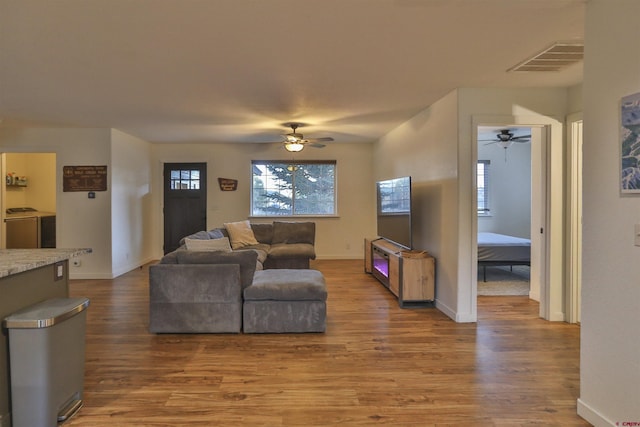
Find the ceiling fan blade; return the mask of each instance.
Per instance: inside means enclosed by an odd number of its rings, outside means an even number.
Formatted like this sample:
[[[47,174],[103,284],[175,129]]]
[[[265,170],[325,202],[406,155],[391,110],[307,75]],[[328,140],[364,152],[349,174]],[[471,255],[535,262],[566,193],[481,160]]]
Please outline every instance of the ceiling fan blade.
[[[515,136],[511,138],[511,140],[516,141],[520,139],[530,139],[531,137],[531,135],[522,135],[520,136]]]
[[[479,139],[478,142],[498,142],[498,140],[496,139]]]
[[[488,142],[483,145],[489,145],[498,143],[500,141],[491,141],[493,142]]]
[[[305,140],[309,142],[330,142],[335,140],[331,137],[321,137],[319,138],[306,138]]]
[[[318,143],[310,143],[308,144],[310,147],[319,148],[323,148],[327,145],[324,144]]]

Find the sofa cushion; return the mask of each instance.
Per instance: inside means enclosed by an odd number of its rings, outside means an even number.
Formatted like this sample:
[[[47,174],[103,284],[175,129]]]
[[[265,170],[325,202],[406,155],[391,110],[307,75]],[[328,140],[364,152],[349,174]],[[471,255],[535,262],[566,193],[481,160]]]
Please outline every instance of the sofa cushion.
[[[291,222],[273,221],[273,237],[271,243],[274,244],[283,243],[288,244],[303,243],[314,244],[315,236],[315,222]]]
[[[225,238],[211,239],[205,240],[185,238],[185,245],[188,251],[217,251],[230,252],[231,248],[229,240],[226,236]]]
[[[190,239],[194,239],[207,240],[211,238],[207,231],[199,231],[197,232],[192,234],[184,237],[179,241],[179,245],[181,245],[181,246],[185,244],[185,239],[189,238]]]
[[[327,297],[327,292],[324,277],[319,271],[313,270],[304,270],[274,269],[272,270],[264,270],[255,272],[252,285],[244,289],[243,295],[245,300],[267,300],[290,301],[313,300],[325,301]]]
[[[240,264],[241,285],[243,289],[251,285],[256,268],[257,258],[257,253],[253,251],[221,252],[184,251],[183,251],[177,251],[177,259],[179,264]]]
[[[254,251],[256,252],[258,256],[257,260],[261,263],[263,263],[266,261],[270,247],[268,245],[264,245],[258,244],[260,245],[255,245],[247,246],[237,250],[238,251],[242,251],[249,250]]]
[[[273,231],[273,225],[270,223],[251,223],[251,227],[254,233],[256,239],[259,243],[264,244],[270,245],[272,243]]]
[[[212,239],[218,239],[228,237],[228,235],[225,235],[222,230],[223,229],[217,228],[210,230],[207,232],[211,240]]]
[[[236,222],[226,223],[224,225],[229,235],[231,245],[233,249],[238,249],[245,246],[258,244],[249,221],[245,220]]]
[[[304,258],[315,259],[316,256],[314,247],[312,244],[302,243],[297,243],[293,244],[273,244],[269,251],[269,257],[276,259],[281,258]]]

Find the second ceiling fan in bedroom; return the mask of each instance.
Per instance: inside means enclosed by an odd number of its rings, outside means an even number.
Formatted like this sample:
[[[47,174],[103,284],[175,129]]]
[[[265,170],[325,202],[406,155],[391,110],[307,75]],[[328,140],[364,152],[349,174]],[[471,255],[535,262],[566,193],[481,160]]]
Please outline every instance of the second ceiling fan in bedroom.
[[[495,138],[487,139],[480,139],[479,142],[485,142],[484,145],[488,145],[495,144],[501,147],[505,150],[505,162],[507,158],[506,150],[515,143],[527,143],[531,141],[531,134],[523,135],[517,135],[509,129],[500,129],[497,134]]]

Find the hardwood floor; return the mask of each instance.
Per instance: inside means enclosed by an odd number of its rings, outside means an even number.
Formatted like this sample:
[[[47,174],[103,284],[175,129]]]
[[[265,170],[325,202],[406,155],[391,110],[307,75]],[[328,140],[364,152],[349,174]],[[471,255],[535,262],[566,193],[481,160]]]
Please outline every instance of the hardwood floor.
[[[538,305],[525,297],[480,297],[478,304],[479,320],[477,324],[457,324],[434,308],[400,309],[390,293],[363,271],[363,261],[316,261],[312,267],[324,272],[329,289],[327,331],[323,334],[249,335],[156,335],[148,333],[148,266],[111,280],[77,280],[71,282],[72,296],[87,296],[92,301],[87,314],[87,333],[84,407],[65,426],[329,426],[334,425],[455,426],[586,426],[590,425],[575,414],[579,389],[579,326],[562,323],[550,323],[537,318]]]

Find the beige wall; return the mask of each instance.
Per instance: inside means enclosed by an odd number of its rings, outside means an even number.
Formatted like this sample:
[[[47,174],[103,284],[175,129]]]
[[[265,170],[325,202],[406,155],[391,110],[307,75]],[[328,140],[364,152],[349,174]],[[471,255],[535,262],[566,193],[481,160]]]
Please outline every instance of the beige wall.
[[[583,177],[583,247],[580,391],[578,413],[596,426],[611,426],[640,422],[640,399],[639,395],[640,373],[639,355],[640,351],[640,311],[638,305],[640,298],[640,248],[634,245],[634,225],[640,223],[640,194],[620,194],[620,103],[622,97],[640,92],[640,60],[636,44],[640,37],[640,26],[636,23],[640,12],[640,3],[636,0],[592,0],[587,3],[585,69],[583,97],[584,106]]]
[[[385,136],[375,145],[374,160],[375,180],[385,179],[408,175],[412,176],[413,206],[413,248],[429,251],[436,259],[436,306],[451,317],[456,319],[457,305],[458,279],[457,240],[458,195],[456,190],[458,169],[457,150],[458,133],[457,128],[457,114],[458,108],[457,91],[454,91]]]
[[[563,183],[564,142],[562,121],[566,113],[567,89],[459,89],[447,95],[427,109],[385,136],[376,145],[374,156],[375,179],[411,174],[414,180],[419,211],[417,228],[416,247],[430,252],[437,258],[436,285],[436,306],[450,317],[461,322],[474,322],[477,318],[475,281],[476,275],[475,257],[476,210],[473,204],[475,188],[474,179],[477,154],[474,138],[477,124],[492,125],[496,124],[549,125],[552,151],[551,172],[557,183]],[[558,185],[551,193],[556,209],[551,216],[552,225],[561,238],[551,244],[555,285],[554,304],[548,317],[554,320],[562,320],[563,312],[562,288],[563,260],[563,185]]]
[[[365,144],[329,144],[323,149],[308,148],[294,156],[286,152],[277,144],[154,144],[152,148],[153,182],[153,229],[157,231],[153,245],[156,257],[162,255],[162,169],[164,163],[195,162],[206,162],[208,182],[207,228],[220,227],[224,222],[249,219],[250,206],[251,160],[337,160],[337,174],[338,216],[329,218],[310,217],[316,224],[316,250],[318,258],[345,259],[363,258],[363,238],[375,235],[375,191],[372,175],[372,145]],[[217,182],[218,177],[238,180],[238,190],[231,192],[221,192]],[[253,222],[273,221],[273,218],[250,218]],[[296,220],[289,217],[283,220]]]
[[[93,253],[82,257],[82,267],[70,268],[70,277],[107,278],[112,276],[111,264],[110,187],[104,192],[96,192],[96,199],[88,199],[85,192],[62,192],[62,168],[66,165],[105,165],[110,166],[110,131],[105,129],[19,128],[4,127],[0,129],[0,152],[11,153],[56,153],[56,180],[57,246],[67,248],[92,248]]]
[[[151,158],[151,145],[147,142],[116,130],[111,130],[111,169],[110,178],[111,192],[112,268],[113,276],[117,276],[133,269],[153,259],[153,252],[152,241],[147,237],[157,233],[151,226],[152,211],[151,198],[152,191]]]
[[[209,178],[208,226],[212,228],[229,221],[247,218],[249,214],[249,188],[252,159],[287,160],[293,157],[274,144],[245,145],[219,144],[167,144],[153,145],[116,130],[104,129],[78,129],[12,128],[0,128],[0,152],[56,153],[56,201],[58,241],[59,247],[90,247],[94,253],[81,257],[81,267],[73,267],[70,272],[70,278],[111,278],[162,255],[162,162],[208,162]],[[297,155],[297,159],[328,159],[338,161],[338,215],[330,218],[312,218],[317,224],[317,253],[319,258],[356,259],[363,257],[363,238],[375,234],[375,195],[372,176],[372,144],[335,144],[322,149],[309,149]],[[107,165],[109,177],[107,192],[96,192],[96,199],[89,199],[85,192],[62,192],[62,168],[66,165]],[[239,189],[235,192],[220,192],[217,182],[218,177],[239,179]],[[251,219],[258,222],[268,219]]]
[[[563,297],[565,224],[564,215],[565,192],[564,183],[565,157],[564,118],[567,114],[568,92],[566,88],[508,89],[478,89],[466,88],[459,90],[460,103],[458,124],[459,134],[459,174],[458,190],[460,198],[458,255],[459,267],[459,319],[476,319],[476,290],[477,267],[475,262],[477,217],[473,203],[475,190],[474,180],[476,145],[475,139],[477,125],[513,124],[546,129],[548,172],[552,184],[546,197],[549,201],[549,213],[539,212],[539,216],[532,216],[532,225],[539,221],[538,229],[544,225],[547,240],[548,272],[551,293],[541,290],[541,316],[551,320],[564,321],[565,302]]]

